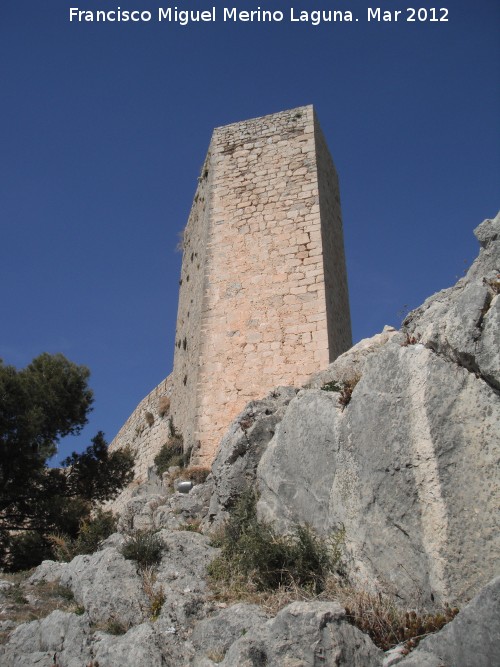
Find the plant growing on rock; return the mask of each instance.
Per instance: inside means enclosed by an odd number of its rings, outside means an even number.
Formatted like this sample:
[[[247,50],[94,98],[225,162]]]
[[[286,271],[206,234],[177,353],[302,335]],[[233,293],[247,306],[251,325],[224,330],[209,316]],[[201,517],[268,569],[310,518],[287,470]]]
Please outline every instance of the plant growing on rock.
[[[64,561],[71,561],[76,555],[91,554],[98,550],[100,543],[115,532],[117,524],[117,518],[111,511],[103,511],[100,507],[92,517],[85,518],[81,521],[78,535],[75,539],[63,534],[52,534],[48,536],[54,554],[57,560]]]
[[[338,392],[339,394],[339,401],[343,411],[349,403],[354,389],[362,377],[358,372],[348,379],[343,381],[333,380],[323,385],[321,389],[325,391]]]
[[[190,456],[190,451],[184,451],[184,446],[182,434],[178,433],[171,421],[170,426],[172,434],[168,441],[164,444],[157,455],[154,459],[154,463],[158,474],[161,475],[168,470],[169,467],[176,466],[183,468],[188,464]]]
[[[149,600],[149,612],[151,621],[156,621],[159,617],[162,608],[166,598],[163,587],[156,585],[156,568],[153,566],[143,568],[142,575],[143,589]]]
[[[424,610],[404,610],[389,596],[380,593],[375,594],[344,584],[339,585],[337,581],[328,582],[325,593],[328,597],[337,599],[345,609],[349,621],[363,632],[367,633],[375,644],[383,650],[387,650],[396,645],[404,642],[408,652],[417,646],[420,640],[426,635],[440,630],[444,625],[452,620],[458,612],[457,608],[446,605],[438,612],[430,613]]]
[[[258,521],[256,514],[256,496],[252,490],[242,494],[231,514],[219,542],[222,549],[222,554],[209,565],[209,574],[215,584],[222,583],[230,587],[234,585],[253,588],[255,590],[271,590],[283,587],[304,587],[317,594],[323,590],[327,574],[340,567],[342,531],[330,542],[319,537],[306,525],[297,525],[292,535],[279,535],[270,524]]]
[[[158,564],[161,560],[164,549],[164,545],[156,532],[148,530],[143,531],[139,530],[130,535],[127,539],[121,550],[124,557],[130,560],[134,560],[138,563],[139,569],[144,570],[144,568],[153,566]]]

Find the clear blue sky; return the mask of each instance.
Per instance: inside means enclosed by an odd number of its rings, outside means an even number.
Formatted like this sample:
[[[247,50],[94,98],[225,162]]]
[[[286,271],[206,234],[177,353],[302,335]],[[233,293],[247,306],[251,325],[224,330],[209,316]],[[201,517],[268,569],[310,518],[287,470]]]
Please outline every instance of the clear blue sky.
[[[60,455],[85,447],[100,428],[110,441],[138,402],[171,371],[181,256],[174,251],[179,233],[184,227],[213,127],[310,103],[314,103],[340,176],[351,305],[355,341],[378,332],[385,323],[399,325],[404,307],[416,307],[430,294],[455,282],[478,252],[472,228],[498,211],[500,175],[499,111],[500,107],[500,5],[497,0],[442,0],[449,8],[448,22],[407,23],[405,10],[397,23],[366,22],[368,0],[287,0],[240,1],[180,0],[170,6],[193,10],[225,7],[280,9],[329,9],[352,10],[359,22],[315,26],[305,23],[210,23],[182,26],[165,23],[69,23],[69,9],[149,9],[154,14],[167,3],[148,1],[0,0],[0,290],[1,302],[0,357],[21,368],[42,351],[59,352],[91,369],[96,404],[88,427],[80,438],[64,442]],[[436,3],[385,1],[382,8],[431,7]]]

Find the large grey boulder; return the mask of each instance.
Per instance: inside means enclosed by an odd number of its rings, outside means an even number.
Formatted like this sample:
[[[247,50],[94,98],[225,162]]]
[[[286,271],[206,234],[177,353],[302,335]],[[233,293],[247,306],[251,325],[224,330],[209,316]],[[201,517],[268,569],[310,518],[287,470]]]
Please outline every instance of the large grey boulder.
[[[207,660],[223,657],[232,644],[250,631],[254,634],[260,634],[268,620],[267,616],[259,606],[245,603],[237,603],[204,620],[199,621],[194,627],[190,640],[195,652],[193,660],[193,667],[198,667],[205,664]]]
[[[293,524],[306,522],[322,534],[328,534],[341,524],[345,527],[347,545],[359,578],[408,599],[418,592],[425,602],[469,599],[497,573],[500,530],[498,523],[500,438],[500,401],[496,392],[479,377],[419,345],[402,346],[394,339],[366,361],[362,377],[354,389],[350,403],[343,411],[336,392],[304,390],[291,402],[259,464],[257,474],[261,495],[258,505],[259,515],[286,532]]]
[[[78,604],[83,606],[93,622],[105,622],[112,619],[126,626],[133,625],[141,622],[148,607],[148,601],[143,589],[141,580],[134,561],[126,560],[116,548],[108,547],[91,555],[78,556],[69,563],[55,563],[45,560],[28,581],[33,584],[42,581],[52,582],[58,580],[62,586],[70,588]]]
[[[264,626],[248,633],[232,644],[221,664],[225,667],[249,667],[269,665],[284,667],[314,667],[319,664],[328,667],[374,667],[382,664],[383,654],[371,641],[367,636],[346,621],[344,610],[336,602],[295,602],[287,606]]]
[[[161,637],[156,631],[152,623],[144,623],[130,629],[125,635],[115,636],[99,632],[94,635],[93,652],[95,662],[101,667],[164,667],[166,663],[163,654]]]
[[[91,648],[91,630],[88,615],[81,616],[56,610],[42,620],[21,624],[11,635],[9,641],[6,645],[0,647],[0,663],[5,667],[52,667],[56,664],[62,667],[81,667],[88,664],[92,657]]]
[[[391,341],[395,336],[397,340],[403,341],[405,337],[392,326],[386,325],[382,332],[371,337],[360,341],[351,348],[341,355],[325,369],[313,374],[305,386],[308,388],[321,388],[333,381],[337,383],[341,383],[349,382],[354,378],[361,377],[364,371],[365,364],[371,356],[380,352],[381,348]]]
[[[153,524],[156,529],[163,528],[174,530],[182,529],[182,527],[194,522],[201,522],[207,516],[213,488],[213,481],[210,475],[204,484],[196,484],[189,493],[174,492],[166,501],[164,505],[158,507],[153,514]]]
[[[424,639],[419,645],[409,656],[397,663],[403,667],[440,667],[444,665],[451,665],[455,667],[490,667],[500,664],[500,577],[497,577],[485,587],[481,591],[454,619],[439,632]]]
[[[296,390],[290,387],[279,387],[262,400],[250,402],[233,422],[221,442],[212,466],[212,477],[213,489],[207,518],[204,523],[204,529],[216,528],[222,524],[242,491],[254,485],[257,465],[264,451],[274,434],[277,425],[280,421],[290,400],[295,396]]]
[[[455,286],[437,293],[426,300],[424,304],[409,314],[402,325],[406,332],[437,352],[479,374],[494,387],[500,390],[500,296],[500,214],[493,219],[486,220],[474,230],[481,247],[479,255],[464,278],[458,281]]]

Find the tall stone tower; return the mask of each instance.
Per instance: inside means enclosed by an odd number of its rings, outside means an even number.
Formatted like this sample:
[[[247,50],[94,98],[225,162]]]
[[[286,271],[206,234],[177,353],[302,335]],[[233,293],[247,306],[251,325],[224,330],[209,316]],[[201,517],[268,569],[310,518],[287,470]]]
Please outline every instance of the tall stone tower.
[[[337,175],[312,106],[307,106],[214,129],[184,235],[171,402],[171,413],[175,427],[183,433],[185,445],[193,447],[195,462],[207,465],[212,461],[218,444],[228,425],[250,400],[262,397],[277,385],[299,385],[351,346],[351,331],[338,180]]]

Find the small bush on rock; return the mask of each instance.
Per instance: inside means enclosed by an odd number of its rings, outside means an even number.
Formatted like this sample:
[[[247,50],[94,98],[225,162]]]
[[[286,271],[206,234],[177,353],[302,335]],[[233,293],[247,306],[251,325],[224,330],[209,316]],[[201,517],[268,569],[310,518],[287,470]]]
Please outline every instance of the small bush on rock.
[[[348,621],[370,636],[375,645],[385,651],[396,645],[404,642],[407,652],[415,648],[423,637],[430,633],[436,632],[455,617],[458,612],[458,608],[445,605],[441,611],[430,613],[424,610],[413,610],[409,611],[401,608],[389,595],[375,594],[346,585],[339,585],[335,581],[331,587],[329,581],[325,593],[329,597],[337,599],[345,609]]]
[[[174,430],[174,435],[164,444],[155,458],[154,461],[158,474],[161,475],[168,470],[169,467],[174,466],[186,467],[187,463],[189,462],[190,452],[184,452],[184,448],[182,435],[181,435]]]
[[[53,534],[48,537],[55,557],[58,561],[68,562],[78,555],[91,554],[98,550],[100,543],[116,531],[117,519],[112,512],[98,509],[93,517],[81,521],[78,535],[76,539],[72,539],[68,536],[63,534]]]
[[[15,572],[29,569],[38,565],[43,560],[52,558],[52,549],[49,541],[36,531],[28,531],[10,537],[8,559],[5,567],[6,571],[10,571]]]
[[[107,621],[107,623],[103,624],[102,628],[106,633],[119,636],[120,635],[126,634],[129,628],[129,625],[116,618],[112,618]]]
[[[258,521],[256,515],[256,496],[251,491],[243,494],[234,509],[220,539],[222,554],[209,565],[209,574],[215,583],[220,582],[230,586],[235,583],[240,586],[248,585],[257,590],[271,590],[283,587],[304,587],[316,594],[323,590],[327,574],[340,566],[342,531],[331,542],[321,539],[307,525],[297,526],[293,535],[278,535],[271,525]]]
[[[339,401],[343,411],[349,403],[354,389],[360,380],[362,375],[356,374],[347,380],[343,381],[337,381],[333,380],[323,385],[321,389],[325,391],[335,392],[339,392]]]
[[[129,536],[122,548],[122,554],[127,559],[136,561],[141,569],[157,565],[161,560],[164,546],[157,533],[150,531],[136,531],[133,535]]]
[[[80,528],[79,534],[76,540],[76,545],[77,555],[94,553],[98,548],[101,542],[106,539],[115,532],[117,524],[117,517],[110,511],[104,511],[99,509],[91,519],[82,521]]]

